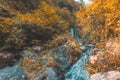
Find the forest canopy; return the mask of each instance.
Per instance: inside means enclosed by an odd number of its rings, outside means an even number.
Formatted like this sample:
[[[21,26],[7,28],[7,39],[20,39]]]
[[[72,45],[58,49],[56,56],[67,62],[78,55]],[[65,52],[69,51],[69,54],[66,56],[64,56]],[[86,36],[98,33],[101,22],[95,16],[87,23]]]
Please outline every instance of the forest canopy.
[[[81,39],[82,38],[85,43],[90,43],[98,45],[103,45],[103,41],[104,42],[108,39],[114,37],[118,37],[120,32],[119,25],[120,27],[120,1],[118,0],[92,0],[92,4],[83,5],[74,1],[75,0],[35,0],[34,2],[31,0],[23,1],[25,0],[0,0],[1,4],[0,9],[0,39],[1,37],[0,44],[1,50],[3,50],[9,48],[15,48],[20,49],[24,47],[22,46],[38,45],[52,39],[54,35],[58,35],[67,31],[72,27],[76,28],[80,28],[78,29],[79,33]],[[19,2],[18,3],[18,4],[15,3]]]
[[[77,22],[77,26],[81,27],[83,29],[81,30],[80,31],[80,35],[81,33],[82,37],[95,44],[98,42],[104,41],[110,38],[119,37],[120,30],[119,26],[120,27],[120,0],[93,0],[92,3],[93,4],[89,4],[85,7],[84,8],[80,8],[80,10],[76,11],[75,15],[76,15]]]

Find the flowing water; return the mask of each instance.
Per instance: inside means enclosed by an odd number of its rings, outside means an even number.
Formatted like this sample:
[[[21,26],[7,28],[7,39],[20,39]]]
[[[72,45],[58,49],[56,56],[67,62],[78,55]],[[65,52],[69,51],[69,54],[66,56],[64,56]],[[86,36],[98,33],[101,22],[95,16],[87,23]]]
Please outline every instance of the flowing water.
[[[65,80],[88,80],[89,76],[89,73],[86,71],[84,69],[85,66],[88,61],[89,57],[92,53],[92,50],[91,50],[93,46],[89,45],[86,46],[87,48],[86,52],[82,53],[80,58],[71,68],[67,73],[65,76]],[[71,29],[71,33],[74,38],[78,37],[76,35],[76,33],[74,29]]]

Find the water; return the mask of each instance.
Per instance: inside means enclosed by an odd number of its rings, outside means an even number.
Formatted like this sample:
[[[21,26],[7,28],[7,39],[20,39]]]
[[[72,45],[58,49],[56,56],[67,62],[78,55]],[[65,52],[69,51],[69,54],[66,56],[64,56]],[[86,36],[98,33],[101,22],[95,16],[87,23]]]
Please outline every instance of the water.
[[[87,48],[86,52],[82,53],[80,58],[72,67],[67,73],[65,76],[65,80],[88,80],[89,76],[89,73],[86,71],[84,69],[85,66],[88,61],[89,57],[92,53],[92,50],[91,50],[93,46],[89,45],[85,47],[87,47]],[[76,37],[75,33],[77,32],[73,32],[76,30],[71,30],[71,33],[74,38],[76,38]]]
[[[92,54],[91,48],[88,48],[86,52],[82,53],[81,57],[77,62],[77,63],[73,65],[71,69],[67,72],[65,80],[88,80],[89,76],[89,73],[88,72],[84,70],[84,67],[88,61],[89,56]]]
[[[75,28],[71,28],[70,31],[73,38],[74,36],[74,40],[75,38],[78,42],[79,37],[78,39],[78,30]]]

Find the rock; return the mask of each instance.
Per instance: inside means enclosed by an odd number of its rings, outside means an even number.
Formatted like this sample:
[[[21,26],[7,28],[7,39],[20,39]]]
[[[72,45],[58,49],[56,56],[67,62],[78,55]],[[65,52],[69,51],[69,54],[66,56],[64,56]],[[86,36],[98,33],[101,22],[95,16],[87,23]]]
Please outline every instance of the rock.
[[[92,75],[89,80],[120,80],[120,72],[116,71],[109,71],[105,73],[97,73]]]
[[[39,74],[38,75],[34,80],[42,80],[45,76],[45,75],[41,73]]]
[[[80,46],[80,48],[81,50],[86,51],[86,46]]]
[[[48,80],[58,80],[57,77],[56,73],[52,67],[48,67],[50,68],[47,68],[43,71],[45,71],[45,74],[39,73],[37,77],[33,79],[36,80],[45,80],[43,79]]]
[[[92,44],[87,44],[86,47],[91,48],[95,48],[96,46]]]
[[[40,58],[43,60],[47,59],[47,57],[48,56],[44,55]]]
[[[34,46],[33,49],[36,53],[37,52],[41,51],[41,47],[39,46]]]
[[[26,50],[25,50],[21,52],[21,55],[24,57],[29,57],[27,56],[35,57],[38,55],[34,52]]]
[[[0,70],[0,80],[26,80],[26,75],[20,66],[16,65],[15,66],[9,67],[4,68]]]
[[[52,69],[54,68],[48,68],[46,69],[47,75],[47,80],[58,80],[57,77],[56,72]]]
[[[40,66],[48,64],[47,63],[47,61],[46,60],[43,60],[40,62]]]
[[[89,61],[92,65],[93,64],[98,60],[98,56],[100,55],[91,55],[89,59]]]
[[[120,56],[119,51],[120,53],[120,38],[119,37],[117,38],[110,39],[106,42],[105,47],[106,51],[110,54],[114,54],[115,55]]]
[[[6,67],[7,66],[12,65],[14,57],[14,54],[5,52],[0,52],[0,68]]]
[[[62,46],[58,47],[58,49],[56,50],[56,54],[53,55],[55,56],[53,56],[56,61],[61,65],[61,68],[63,71],[71,65],[71,62],[69,60],[69,47],[63,46]]]

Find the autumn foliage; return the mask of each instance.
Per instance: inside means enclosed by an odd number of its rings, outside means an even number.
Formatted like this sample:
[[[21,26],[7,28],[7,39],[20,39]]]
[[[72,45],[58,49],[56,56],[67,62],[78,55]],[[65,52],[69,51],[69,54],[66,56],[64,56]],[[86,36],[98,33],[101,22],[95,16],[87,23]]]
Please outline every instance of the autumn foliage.
[[[116,49],[118,46],[116,44],[120,44],[118,42],[115,44],[113,43],[111,44],[116,46],[113,47],[111,46],[110,45],[109,50],[106,50],[106,44],[109,40],[113,40],[114,43],[115,41],[116,43],[115,39],[119,39],[120,35],[120,13],[120,0],[92,0],[92,4],[88,4],[88,5],[82,8],[80,8],[80,10],[76,12],[77,23],[77,27],[80,27],[81,30],[79,30],[80,37],[87,43],[91,43],[98,46],[100,48],[104,49],[103,55],[98,53],[99,56],[100,54],[101,59],[100,57],[101,60],[96,60],[96,62],[92,64],[93,63],[89,63],[86,65],[87,70],[92,74],[99,72],[106,72],[112,70],[120,70],[120,59],[119,61],[120,56],[120,55],[119,55],[113,52],[120,52]]]
[[[51,54],[50,56],[49,50],[52,50],[56,52],[55,49],[62,45],[65,45],[71,49],[68,52],[69,57],[71,62],[75,62],[77,61],[80,54],[78,53],[82,53],[79,42],[72,37],[70,33],[70,28],[74,28],[79,31],[78,32],[78,36],[83,44],[92,44],[96,46],[98,47],[96,48],[106,49],[104,45],[108,42],[107,41],[116,39],[120,37],[120,0],[91,0],[93,4],[82,5],[78,3],[73,0],[0,0],[0,51],[17,51],[22,50],[28,47],[35,46],[42,46],[42,48],[43,52],[39,52],[38,55],[35,60],[37,62],[32,61],[32,56],[27,56],[22,58],[21,61],[21,65],[27,74],[30,79],[33,79],[39,72],[43,71],[42,73],[45,73],[42,69],[51,66],[59,66],[54,60]],[[103,71],[104,72],[111,70],[120,70],[120,59],[119,61],[120,56],[111,54],[109,54],[113,52],[109,50],[113,50],[114,53],[116,51],[111,48],[107,51],[105,50],[103,55],[102,56],[102,61],[95,62],[94,64],[88,63],[86,66],[87,70],[90,71],[91,74]],[[49,63],[40,67],[40,64],[43,61],[40,59],[43,55],[47,55],[46,61]],[[116,44],[113,44],[116,46],[117,42]],[[120,51],[115,50],[118,52]],[[33,76],[30,75],[33,74]]]
[[[109,38],[111,38],[118,37],[120,32],[120,28],[119,30],[120,24],[120,1],[118,0],[93,0],[92,4],[90,4],[82,8],[80,8],[80,10],[76,12],[77,24],[78,27],[81,27],[81,30],[79,31],[83,39],[88,41],[88,43],[91,43],[98,44],[98,42],[100,42],[104,41]]]
[[[63,12],[66,16],[68,14],[70,16],[67,18],[71,17],[70,11],[67,9],[60,9],[58,5],[58,7],[56,7],[53,5],[44,1],[40,1],[39,4],[36,9],[30,11],[25,13],[16,11],[13,10],[15,9],[10,10],[6,9],[5,10],[9,12],[11,12],[13,13],[9,15],[12,16],[10,15],[15,15],[11,17],[5,17],[1,16],[0,19],[1,23],[0,24],[0,29],[1,33],[0,37],[2,37],[1,42],[0,40],[1,47],[5,47],[1,49],[10,48],[11,48],[12,45],[12,48],[20,49],[24,47],[25,46],[35,45],[39,45],[42,44],[39,42],[43,42],[42,43],[48,40],[48,39],[52,39],[52,36],[56,34],[60,34],[58,33],[63,32],[67,30],[68,30],[69,27],[71,22],[67,21],[62,14]],[[3,10],[1,10],[2,13]],[[2,9],[4,8],[0,8]],[[67,14],[65,13],[67,12]],[[58,11],[59,10],[61,11]]]

